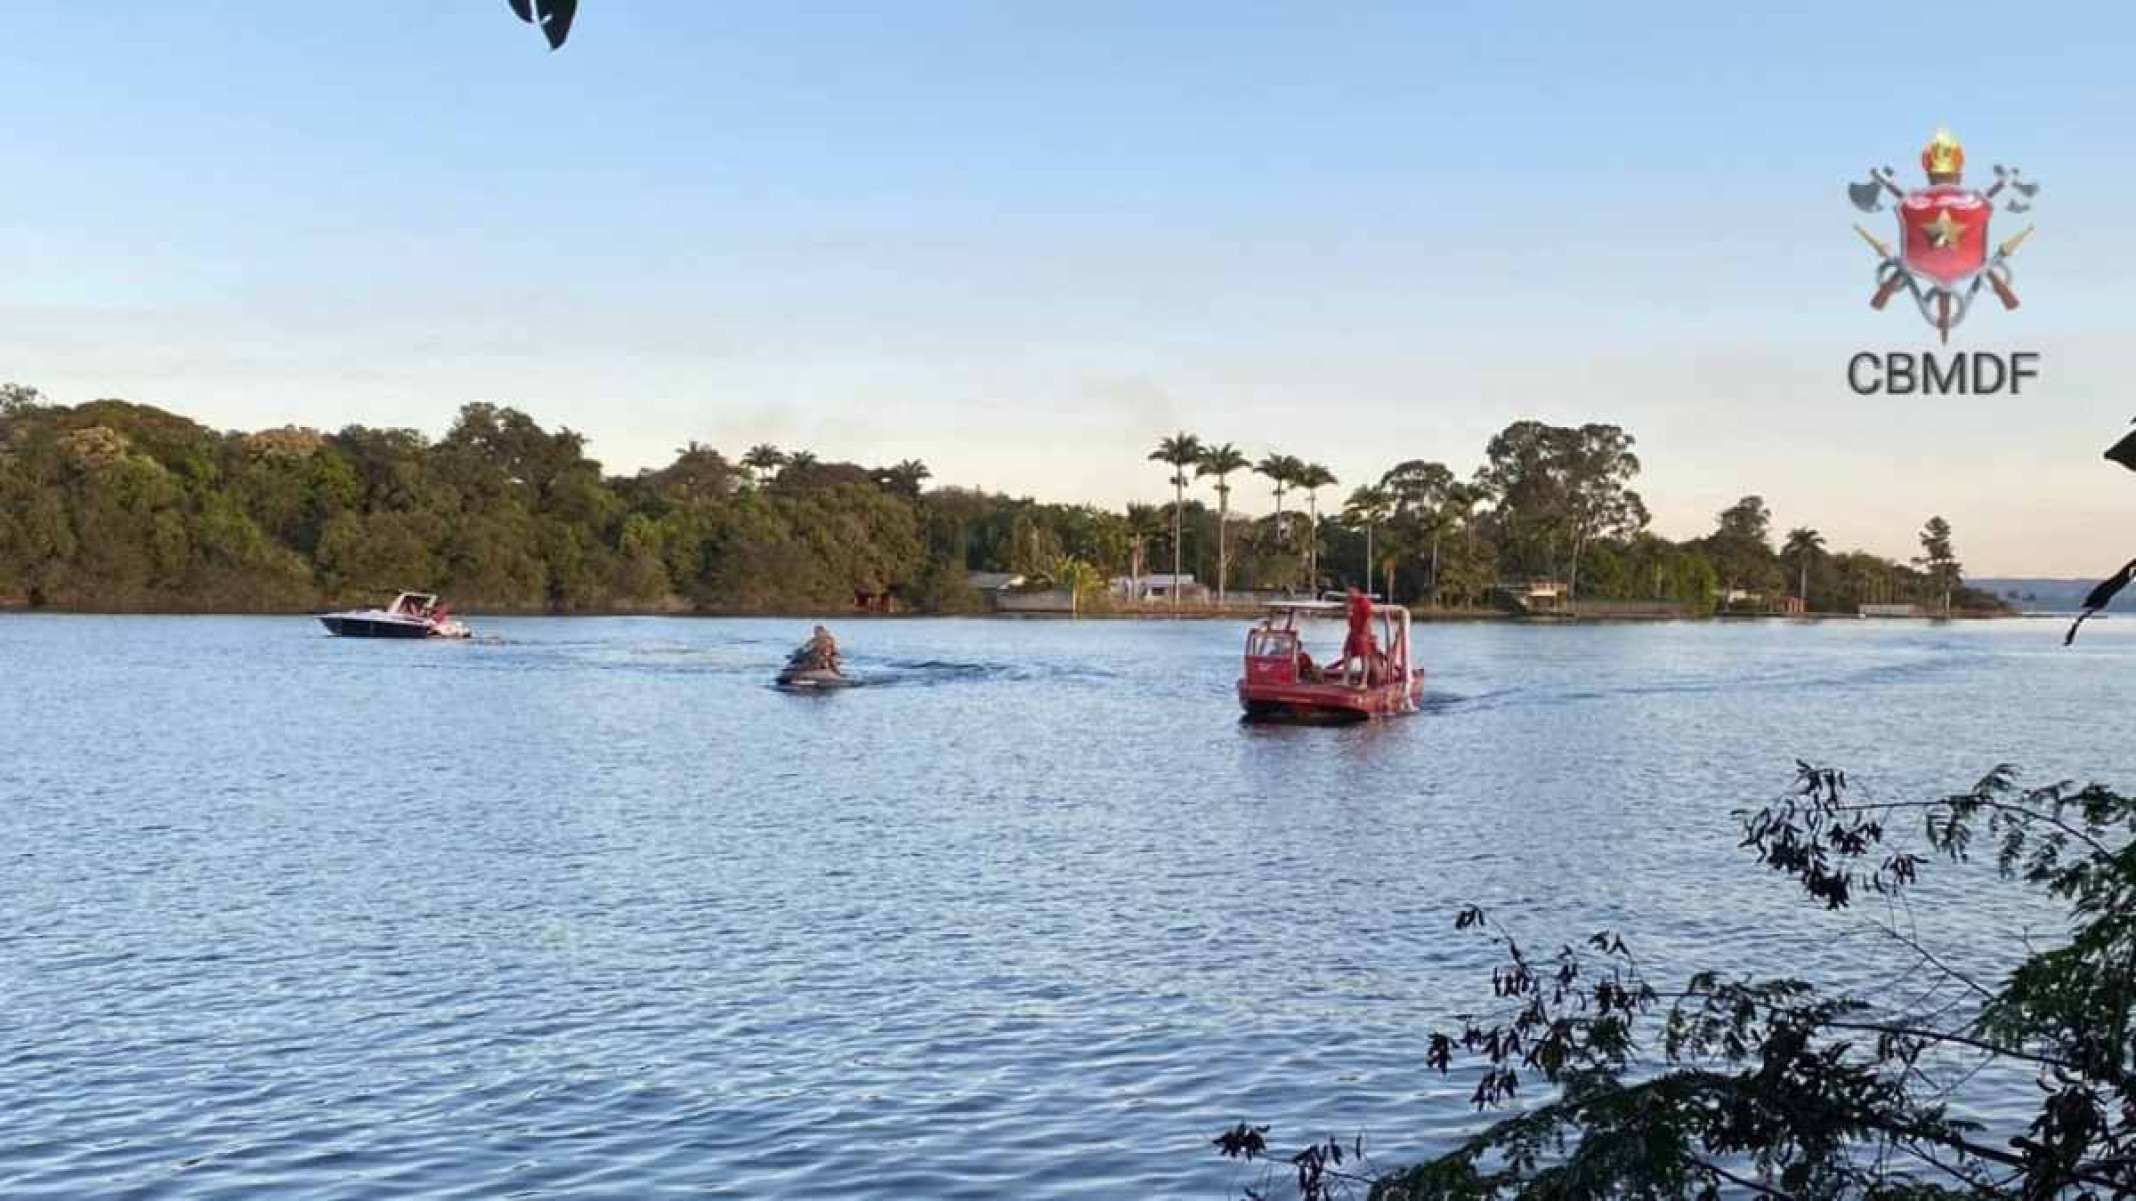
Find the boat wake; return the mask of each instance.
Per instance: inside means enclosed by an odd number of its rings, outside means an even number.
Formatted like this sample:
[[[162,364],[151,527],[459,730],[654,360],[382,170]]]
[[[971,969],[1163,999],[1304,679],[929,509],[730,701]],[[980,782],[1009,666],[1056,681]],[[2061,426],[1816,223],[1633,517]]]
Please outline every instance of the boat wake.
[[[1899,658],[1875,664],[1788,664],[1757,670],[1738,670],[1588,687],[1518,686],[1464,693],[1427,690],[1420,702],[1420,711],[1473,711],[1538,708],[1689,695],[1758,692],[1782,694],[1817,694],[1836,690],[1872,689],[1913,685],[1944,678],[1977,665],[1983,657],[1971,652]]]
[[[1479,702],[1505,693],[1490,693],[1474,696],[1451,692],[1428,689],[1419,697],[1416,712],[1425,714],[1458,711],[1474,706]]]
[[[947,662],[932,660],[911,661],[891,660],[873,664],[863,660],[847,662],[848,673],[834,688],[800,682],[776,683],[770,686],[781,691],[798,692],[825,692],[849,690],[854,688],[933,687],[1015,677],[1018,673],[1004,665]]]
[[[895,659],[882,661],[881,670],[871,674],[871,681],[883,686],[933,687],[990,682],[1109,680],[1118,678],[1116,672],[1084,665],[1018,662],[981,662],[928,659]]]
[[[1004,678],[1011,675],[1007,665],[927,659],[917,660],[887,660],[869,674],[870,683],[879,687],[934,687]]]

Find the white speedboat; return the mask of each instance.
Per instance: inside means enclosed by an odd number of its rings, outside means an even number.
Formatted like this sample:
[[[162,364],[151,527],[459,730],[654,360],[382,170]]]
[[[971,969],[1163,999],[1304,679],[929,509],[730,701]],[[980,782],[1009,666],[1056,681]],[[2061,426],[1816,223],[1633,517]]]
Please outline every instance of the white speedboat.
[[[340,636],[386,638],[468,638],[472,633],[465,624],[451,617],[446,606],[433,594],[402,592],[385,608],[346,611],[320,615],[319,619],[332,634]]]

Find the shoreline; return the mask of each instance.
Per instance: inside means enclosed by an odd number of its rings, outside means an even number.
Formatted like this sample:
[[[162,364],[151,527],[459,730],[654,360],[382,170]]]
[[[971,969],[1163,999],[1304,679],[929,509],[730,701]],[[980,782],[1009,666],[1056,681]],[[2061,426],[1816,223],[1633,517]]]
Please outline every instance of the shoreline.
[[[1257,607],[1183,606],[1176,610],[1162,607],[1093,609],[1080,612],[974,610],[883,612],[843,609],[727,610],[662,607],[578,609],[563,611],[534,608],[455,608],[454,615],[470,618],[603,618],[636,617],[834,621],[892,621],[939,618],[1017,621],[1255,621],[1263,611]],[[1809,623],[1833,621],[1934,622],[2022,620],[2070,620],[2075,613],[2045,612],[1959,612],[1950,614],[1872,615],[1841,613],[1714,613],[1515,613],[1489,609],[1411,609],[1414,623],[1496,623],[1522,625],[1579,625],[1681,622],[1749,622],[1776,621]],[[97,608],[38,606],[0,601],[0,617],[15,615],[206,617],[318,617],[332,609],[169,607]]]

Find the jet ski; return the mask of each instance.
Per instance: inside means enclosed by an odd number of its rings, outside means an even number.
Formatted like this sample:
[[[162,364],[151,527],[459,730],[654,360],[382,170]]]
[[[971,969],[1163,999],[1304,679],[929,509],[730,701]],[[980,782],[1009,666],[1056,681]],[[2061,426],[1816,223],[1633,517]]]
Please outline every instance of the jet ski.
[[[813,689],[836,688],[853,686],[855,682],[833,667],[806,666],[789,663],[776,677],[778,687],[796,689]]]
[[[819,626],[817,635],[791,653],[775,680],[778,687],[791,689],[826,689],[852,686],[856,682],[843,674],[834,641]]]

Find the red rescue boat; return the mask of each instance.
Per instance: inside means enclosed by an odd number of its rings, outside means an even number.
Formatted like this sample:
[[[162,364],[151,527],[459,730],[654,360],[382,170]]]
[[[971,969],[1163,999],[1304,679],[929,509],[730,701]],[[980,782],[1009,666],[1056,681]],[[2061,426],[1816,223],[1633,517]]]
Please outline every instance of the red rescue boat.
[[[1347,721],[1416,711],[1422,695],[1423,672],[1411,666],[1410,612],[1403,606],[1379,604],[1353,590],[1347,601],[1287,601],[1270,603],[1265,618],[1247,633],[1243,673],[1236,686],[1248,718],[1305,721]],[[1346,616],[1349,624],[1341,658],[1325,666],[1315,664],[1301,645],[1300,618]]]

